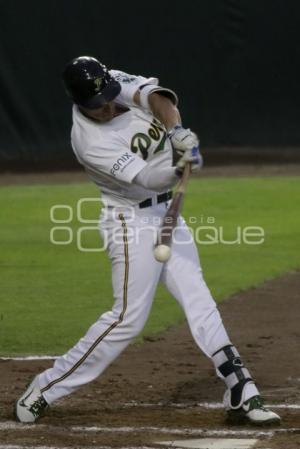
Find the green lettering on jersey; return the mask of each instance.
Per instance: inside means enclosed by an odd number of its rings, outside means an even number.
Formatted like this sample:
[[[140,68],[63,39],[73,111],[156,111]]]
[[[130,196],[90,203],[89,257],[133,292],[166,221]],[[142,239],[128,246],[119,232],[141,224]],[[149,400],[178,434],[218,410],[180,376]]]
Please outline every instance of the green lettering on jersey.
[[[142,133],[137,133],[132,137],[131,144],[131,151],[134,153],[138,153],[136,152],[140,151],[142,155],[144,160],[147,159],[148,155],[148,148],[150,147],[151,143],[151,139],[146,134]]]
[[[150,129],[148,131],[149,136],[154,140],[157,141],[159,140],[161,133],[159,128],[153,123],[152,122]]]
[[[131,142],[131,151],[134,153],[140,152],[145,161],[148,157],[148,150],[151,145],[151,139],[155,141],[160,141],[152,154],[155,154],[164,149],[164,145],[167,137],[167,134],[156,119],[154,119],[148,131],[148,135],[143,133],[138,133],[133,136]]]
[[[164,145],[167,137],[167,134],[164,134],[162,137],[162,138],[158,145],[154,151],[153,154],[155,154],[164,149]]]

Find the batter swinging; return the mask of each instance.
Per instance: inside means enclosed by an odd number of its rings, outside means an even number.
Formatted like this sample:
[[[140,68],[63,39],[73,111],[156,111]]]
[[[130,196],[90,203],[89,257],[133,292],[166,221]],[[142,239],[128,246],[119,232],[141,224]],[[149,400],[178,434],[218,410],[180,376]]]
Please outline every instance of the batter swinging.
[[[248,370],[244,367],[237,350],[228,337],[215,303],[203,278],[196,246],[182,217],[180,217],[174,237],[171,258],[164,264],[155,261],[153,250],[159,226],[171,198],[171,189],[178,181],[186,164],[190,163],[193,171],[199,170],[201,163],[198,137],[189,129],[183,129],[177,105],[177,96],[173,91],[159,86],[158,79],[130,75],[114,70],[109,71],[98,60],[91,57],[80,57],[73,60],[67,65],[63,76],[66,89],[74,104],[73,111],[72,146],[78,160],[85,168],[90,178],[100,188],[104,205],[100,219],[100,232],[107,245],[107,249],[112,265],[112,275],[114,302],[112,310],[102,315],[73,348],[55,361],[53,367],[37,375],[16,404],[15,413],[18,420],[25,423],[35,422],[44,412],[49,405],[98,377],[141,331],[148,317],[158,282],[162,281],[183,308],[192,334],[198,347],[212,360],[218,375],[224,380],[226,387],[223,405],[233,420],[243,419],[255,424],[277,423],[281,420],[278,415],[265,408],[256,386]],[[173,164],[173,148],[180,156],[177,165]]]

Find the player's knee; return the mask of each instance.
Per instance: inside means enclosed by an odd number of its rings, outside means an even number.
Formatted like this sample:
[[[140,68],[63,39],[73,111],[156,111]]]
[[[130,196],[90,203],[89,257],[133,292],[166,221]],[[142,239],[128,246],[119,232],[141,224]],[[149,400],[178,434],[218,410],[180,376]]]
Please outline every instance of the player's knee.
[[[106,313],[102,315],[97,323],[94,324],[96,328],[100,320],[102,325],[107,325],[107,327],[113,327],[115,333],[116,331],[119,336],[121,333],[124,339],[130,339],[138,336],[143,329],[147,318],[147,314],[141,312],[140,310],[136,311],[128,310],[124,313],[117,308],[113,308],[112,311]]]
[[[127,324],[127,328],[129,333],[132,338],[134,338],[140,334],[144,327],[144,321],[143,323],[137,322],[130,322],[128,323]]]

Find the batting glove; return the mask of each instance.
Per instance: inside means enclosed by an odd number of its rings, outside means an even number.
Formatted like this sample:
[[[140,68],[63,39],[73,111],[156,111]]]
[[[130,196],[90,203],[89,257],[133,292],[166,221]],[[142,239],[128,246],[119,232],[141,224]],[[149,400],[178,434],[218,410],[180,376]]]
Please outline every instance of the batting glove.
[[[186,151],[199,146],[199,140],[196,134],[189,129],[184,128],[180,125],[176,125],[168,132],[168,136],[170,139],[173,147],[178,153],[182,155]]]
[[[200,171],[200,170],[203,165],[203,159],[199,151],[199,146],[194,146],[194,147],[184,152],[183,156],[180,158],[176,165],[176,170],[177,174],[178,174],[182,173],[187,163],[191,163],[191,171],[192,173],[196,173]]]

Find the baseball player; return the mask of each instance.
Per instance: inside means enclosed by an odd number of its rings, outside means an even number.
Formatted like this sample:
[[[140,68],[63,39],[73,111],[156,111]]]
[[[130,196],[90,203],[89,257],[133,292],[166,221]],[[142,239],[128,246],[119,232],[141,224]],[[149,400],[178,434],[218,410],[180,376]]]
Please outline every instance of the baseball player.
[[[91,180],[100,188],[104,205],[100,218],[100,232],[105,242],[112,265],[112,278],[114,297],[112,310],[102,315],[72,349],[56,360],[53,366],[35,377],[25,392],[16,403],[15,412],[17,420],[24,423],[32,423],[42,416],[49,405],[97,378],[142,330],[149,314],[158,282],[162,282],[176,299],[184,310],[193,338],[200,349],[211,359],[217,374],[225,383],[224,405],[232,421],[244,420],[256,424],[279,423],[280,417],[265,407],[251,375],[242,363],[239,353],[228,336],[217,308],[203,277],[196,246],[182,217],[179,218],[173,239],[171,258],[165,263],[157,262],[152,254],[158,230],[172,196],[171,188],[178,182],[186,164],[191,164],[191,172],[198,171],[201,165],[198,138],[190,129],[183,128],[177,106],[177,95],[171,90],[160,86],[157,78],[130,75],[116,70],[109,70],[95,58],[84,56],[72,60],[65,68],[63,78],[66,90],[73,102],[73,125],[71,135],[72,146],[78,160],[84,167]],[[173,149],[180,155],[177,164],[173,164]]]

